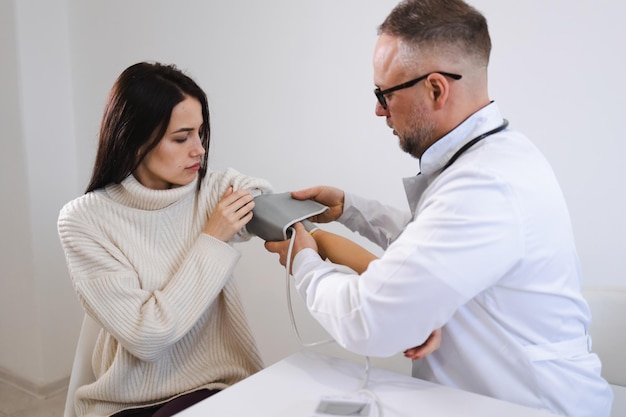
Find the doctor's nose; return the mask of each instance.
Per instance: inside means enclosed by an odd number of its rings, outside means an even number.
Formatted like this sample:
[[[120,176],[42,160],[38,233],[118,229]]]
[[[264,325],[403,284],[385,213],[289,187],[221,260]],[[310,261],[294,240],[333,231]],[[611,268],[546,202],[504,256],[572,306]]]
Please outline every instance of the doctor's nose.
[[[389,116],[389,112],[387,109],[383,108],[381,104],[377,100],[375,108],[375,113],[376,115],[381,117],[385,116],[385,117]]]

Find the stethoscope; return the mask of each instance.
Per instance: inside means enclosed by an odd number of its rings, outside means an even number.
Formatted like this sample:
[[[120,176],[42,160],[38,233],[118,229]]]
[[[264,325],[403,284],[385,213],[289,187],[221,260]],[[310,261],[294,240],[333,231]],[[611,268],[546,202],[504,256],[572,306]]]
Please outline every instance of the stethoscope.
[[[456,152],[444,166],[440,172],[442,172],[455,162],[463,153],[478,142],[484,139],[489,136],[497,133],[507,128],[509,123],[507,119],[503,119],[503,123],[499,126],[491,130],[484,133],[473,139],[468,142]]]

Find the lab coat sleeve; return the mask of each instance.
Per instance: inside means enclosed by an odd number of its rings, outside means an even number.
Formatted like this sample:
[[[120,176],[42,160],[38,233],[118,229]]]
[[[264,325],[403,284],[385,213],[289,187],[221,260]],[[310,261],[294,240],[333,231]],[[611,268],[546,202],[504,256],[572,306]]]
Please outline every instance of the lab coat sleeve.
[[[345,193],[344,202],[344,210],[338,221],[343,224],[351,230],[360,234],[379,246],[384,249],[401,234],[406,225],[411,221],[411,215],[408,210],[404,211],[390,206],[384,205],[375,200],[370,200],[353,194]]]
[[[297,289],[306,302],[310,312],[337,341],[342,347],[357,353],[374,356],[389,356],[423,343],[432,331],[443,326],[460,306],[493,284],[510,270],[524,254],[517,211],[511,208],[512,197],[508,187],[488,172],[474,172],[471,176],[467,172],[449,173],[447,179],[434,184],[424,196],[416,217],[389,247],[380,259],[372,261],[366,271],[360,275],[340,271],[335,265],[322,261],[313,250],[300,251],[294,260],[293,273]]]
[[[438,313],[442,311],[452,311],[454,306],[462,302],[462,297],[440,281],[436,280],[424,280],[420,289],[427,296],[420,300],[421,304],[416,311],[432,312],[424,319],[398,314],[406,297],[402,297],[402,290],[396,297],[386,290],[380,291],[380,281],[376,279],[363,279],[353,271],[342,266],[323,261],[313,249],[306,249],[299,252],[295,258],[293,266],[296,288],[311,313],[340,346],[355,353],[368,356],[387,357],[423,343],[433,330],[442,326],[450,315]],[[442,310],[440,305],[448,299],[449,308]]]

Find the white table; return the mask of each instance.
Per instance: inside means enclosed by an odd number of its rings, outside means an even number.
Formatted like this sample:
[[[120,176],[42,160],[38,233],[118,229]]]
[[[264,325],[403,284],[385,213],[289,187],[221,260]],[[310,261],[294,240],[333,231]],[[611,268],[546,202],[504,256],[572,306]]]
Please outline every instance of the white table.
[[[308,417],[313,416],[321,397],[351,394],[361,388],[365,375],[365,364],[356,363],[310,351],[302,351],[288,357],[231,387],[176,415],[182,417]],[[414,417],[418,416],[443,417],[478,416],[483,417],[548,417],[554,414],[447,387],[377,368],[371,368],[367,389],[375,393],[382,405],[384,417]]]

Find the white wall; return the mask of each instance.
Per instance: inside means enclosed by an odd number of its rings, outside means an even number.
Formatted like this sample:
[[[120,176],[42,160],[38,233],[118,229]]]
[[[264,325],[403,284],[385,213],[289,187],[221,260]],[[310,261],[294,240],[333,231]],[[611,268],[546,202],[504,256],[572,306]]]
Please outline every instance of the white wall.
[[[62,388],[72,359],[80,308],[67,277],[66,267],[56,234],[56,218],[61,205],[75,194],[77,181],[76,160],[72,114],[67,3],[60,1],[54,3],[43,0],[20,2],[2,0],[0,4],[2,20],[0,85],[1,121],[0,188],[2,195],[0,253],[0,376],[40,395]]]
[[[79,195],[87,183],[96,146],[96,136],[106,94],[120,71],[141,59],[175,63],[190,73],[206,90],[211,105],[213,136],[210,162],[215,170],[232,166],[245,173],[270,179],[278,192],[324,183],[382,199],[402,208],[405,204],[400,178],[417,173],[418,163],[401,152],[383,120],[375,118],[371,60],[377,26],[395,4],[396,0],[237,1],[91,0],[57,0],[53,23],[30,24],[30,12],[15,23],[15,32],[41,39],[52,28],[61,54],[52,58],[58,85],[50,87],[58,93],[72,91],[72,97],[42,97],[29,83],[43,90],[49,81],[34,75],[36,46],[6,39],[2,28],[3,59],[5,46],[17,49],[19,66],[13,67],[13,79],[22,77],[21,90],[1,99],[3,106],[20,100],[32,103],[35,98],[50,107],[59,106],[55,114],[68,134],[42,135],[43,127],[34,127],[41,110],[36,106],[22,106],[22,124],[9,124],[16,156],[7,160],[26,176],[23,182],[2,181],[2,195],[46,181],[41,170],[56,167],[55,184],[47,184],[52,201]],[[494,47],[491,66],[491,98],[496,100],[513,127],[526,133],[544,152],[553,165],[570,206],[586,284],[625,284],[626,267],[620,260],[626,226],[619,159],[625,146],[620,139],[626,113],[625,51],[619,41],[626,38],[621,18],[626,10],[626,3],[606,0],[587,2],[528,0],[524,2],[470,0],[489,19]],[[266,362],[270,364],[300,347],[291,330],[285,303],[285,276],[274,255],[265,252],[259,238],[239,246],[244,254],[236,272],[253,327]],[[45,289],[68,287],[67,272],[57,270],[59,251],[49,226],[58,211],[57,204],[41,204],[33,190],[13,201],[24,207],[32,207],[32,215],[16,214],[15,208],[1,207],[2,219],[10,218],[41,231],[41,235],[23,241],[9,263],[2,257],[0,305],[15,295],[14,289],[4,290],[5,275],[26,275],[39,284],[39,271],[55,265]],[[300,330],[306,341],[325,337],[294,298]],[[51,140],[60,145],[64,163],[41,159],[34,153],[39,144],[49,146]],[[45,340],[40,336],[16,339],[0,318],[0,341],[10,335],[14,346]],[[381,364],[408,373],[409,364],[399,357]],[[0,368],[11,362],[14,352],[1,345]],[[44,247],[30,248],[42,239],[52,258],[32,257],[32,252],[43,253]],[[73,351],[75,340],[62,336],[58,345]],[[48,322],[46,334],[58,332],[62,324]],[[67,299],[55,301],[60,309],[75,302],[70,294]],[[3,177],[7,131],[2,127]],[[28,302],[38,309],[50,308],[39,299]],[[18,1],[0,0],[3,8]],[[324,348],[343,355],[339,347]],[[20,151],[28,169],[19,164]],[[68,30],[66,48],[60,44]],[[348,234],[338,225],[330,229]],[[22,311],[15,305],[8,314]],[[78,331],[76,319],[69,328]]]
[[[4,63],[0,67],[0,131],[2,136],[0,142],[0,188],[2,196],[0,223],[0,307],[0,370],[8,369],[12,361],[24,346],[34,346],[38,341],[35,331],[31,331],[36,321],[35,314],[31,307],[35,306],[32,288],[32,274],[30,228],[28,213],[30,209],[27,184],[26,156],[22,139],[23,135],[19,117],[19,105],[18,70],[13,20],[13,8],[10,2],[2,0],[0,18],[0,60]],[[13,337],[21,332],[20,339]],[[21,302],[14,302],[18,296]]]

